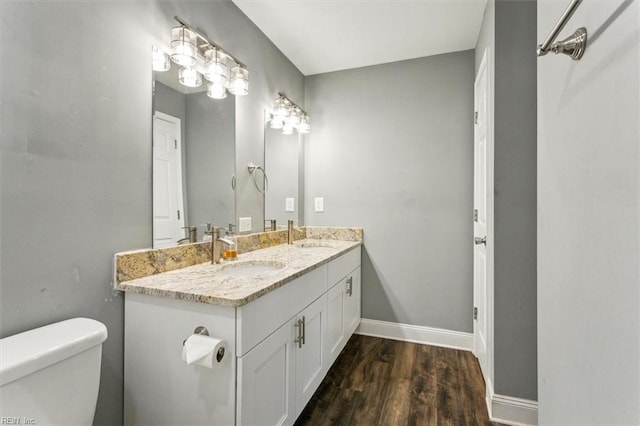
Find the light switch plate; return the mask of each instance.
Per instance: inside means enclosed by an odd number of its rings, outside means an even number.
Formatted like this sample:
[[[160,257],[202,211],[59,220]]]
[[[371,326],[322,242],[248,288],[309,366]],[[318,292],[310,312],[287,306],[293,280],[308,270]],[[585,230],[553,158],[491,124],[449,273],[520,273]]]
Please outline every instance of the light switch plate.
[[[250,217],[242,217],[240,218],[239,219],[239,232],[247,232],[252,230],[252,218]]]
[[[324,198],[322,197],[316,197],[314,200],[314,207],[315,212],[324,212]]]
[[[295,198],[291,197],[286,197],[285,200],[285,212],[294,212],[295,208]]]

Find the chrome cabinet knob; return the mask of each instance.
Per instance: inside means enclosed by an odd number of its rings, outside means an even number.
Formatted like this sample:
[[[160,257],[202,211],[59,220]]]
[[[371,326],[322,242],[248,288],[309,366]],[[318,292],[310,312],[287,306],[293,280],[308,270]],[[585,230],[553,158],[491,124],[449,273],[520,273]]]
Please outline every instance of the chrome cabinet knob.
[[[486,245],[487,237],[485,236],[481,238],[479,237],[475,237],[474,239],[474,243],[477,245],[483,244]]]

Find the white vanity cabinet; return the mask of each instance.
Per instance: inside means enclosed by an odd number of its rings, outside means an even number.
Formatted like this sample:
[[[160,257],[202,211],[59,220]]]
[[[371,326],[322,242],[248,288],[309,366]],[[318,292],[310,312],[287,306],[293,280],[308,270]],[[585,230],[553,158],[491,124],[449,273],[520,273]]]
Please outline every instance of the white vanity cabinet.
[[[326,321],[326,295],[323,295],[245,354],[237,359],[238,379],[237,396],[238,400],[237,413],[237,425],[289,425],[293,423],[324,378],[324,348]]]
[[[214,425],[292,425],[319,386],[331,365],[359,324],[360,318],[360,245],[242,306],[220,306],[141,294],[125,293],[125,425],[209,424]],[[182,341],[190,335],[196,326],[206,326],[212,336],[226,339],[227,351],[223,362],[217,370],[184,364],[181,359]]]

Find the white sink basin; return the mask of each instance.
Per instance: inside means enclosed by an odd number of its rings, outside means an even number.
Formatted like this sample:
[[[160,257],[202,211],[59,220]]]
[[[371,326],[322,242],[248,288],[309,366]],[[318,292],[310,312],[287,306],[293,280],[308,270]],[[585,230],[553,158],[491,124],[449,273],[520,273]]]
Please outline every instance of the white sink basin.
[[[285,262],[273,261],[240,261],[223,265],[220,269],[220,273],[229,276],[254,276],[276,272],[286,267]]]

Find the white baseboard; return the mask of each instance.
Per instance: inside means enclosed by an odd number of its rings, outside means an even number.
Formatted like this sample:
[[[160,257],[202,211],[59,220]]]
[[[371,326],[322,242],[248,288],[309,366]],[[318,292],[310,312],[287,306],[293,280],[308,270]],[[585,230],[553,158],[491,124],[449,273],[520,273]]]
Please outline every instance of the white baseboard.
[[[513,426],[536,426],[538,423],[538,403],[535,401],[496,394],[494,394],[492,384],[488,381],[486,384],[487,396],[487,403],[489,415],[491,421]]]
[[[356,333],[358,334],[424,344],[469,351],[473,350],[473,334],[462,332],[421,326],[367,319],[362,318]]]

